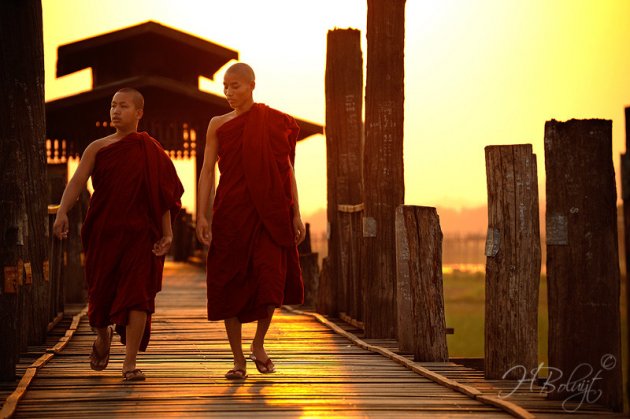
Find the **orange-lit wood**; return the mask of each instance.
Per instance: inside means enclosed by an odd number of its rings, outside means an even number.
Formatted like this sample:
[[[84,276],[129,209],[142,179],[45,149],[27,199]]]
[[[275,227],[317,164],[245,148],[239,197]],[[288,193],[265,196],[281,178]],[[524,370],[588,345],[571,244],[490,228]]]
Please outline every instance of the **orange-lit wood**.
[[[454,363],[415,363],[406,355],[412,369],[405,367],[393,340],[362,340],[352,338],[357,330],[340,322],[330,326],[345,333],[344,337],[307,315],[278,311],[269,333],[267,347],[276,364],[277,374],[259,375],[252,364],[248,364],[249,378],[242,383],[225,380],[222,375],[231,367],[230,353],[222,323],[206,321],[205,276],[201,269],[186,264],[166,263],[164,290],[158,297],[151,344],[148,351],[140,356],[139,366],[148,376],[147,382],[124,385],[120,376],[124,350],[115,340],[109,368],[102,373],[89,370],[88,357],[94,336],[85,318],[70,325],[76,332],[65,347],[40,368],[17,404],[16,417],[126,417],[130,415],[213,417],[283,417],[364,416],[413,417],[428,414],[444,417],[511,417],[508,413],[492,406],[500,390],[509,391],[514,385],[514,381],[489,381],[483,379],[483,373]],[[542,394],[520,391],[507,401],[516,403],[512,415],[523,418],[528,411],[537,414],[564,414],[558,402],[547,401]],[[603,409],[587,405],[580,409],[580,413],[607,414]],[[24,361],[18,368],[21,375],[38,355],[33,347],[28,363]],[[253,324],[244,327],[245,346],[253,335]],[[445,384],[433,382],[438,375]],[[457,392],[453,384],[460,384]],[[57,339],[64,334],[58,331]]]

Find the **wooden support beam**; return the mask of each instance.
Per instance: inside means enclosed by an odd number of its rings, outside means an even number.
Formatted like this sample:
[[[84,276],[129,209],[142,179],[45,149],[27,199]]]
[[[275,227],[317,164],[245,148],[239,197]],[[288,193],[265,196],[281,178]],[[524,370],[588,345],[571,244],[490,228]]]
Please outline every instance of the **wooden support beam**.
[[[626,299],[626,324],[630,325],[630,288],[629,284],[630,272],[630,107],[625,107],[625,114],[626,153],[622,154],[620,160],[621,179],[623,206],[624,241],[625,261],[625,277]],[[626,382],[630,382],[630,361],[626,366]],[[626,399],[630,400],[630,385],[627,385]],[[627,347],[630,347],[630,334],[628,334]]]
[[[530,144],[518,145],[492,146],[485,147],[488,199],[488,232],[486,247],[485,358],[485,376],[492,379],[507,378],[516,379],[522,377],[523,369],[513,367],[522,366],[527,371],[532,371],[538,365],[538,304],[541,263],[537,171],[536,157]]]
[[[367,291],[364,304],[364,319],[366,336],[370,338],[391,338],[396,336],[396,292],[395,209],[404,202],[403,135],[404,103],[404,60],[405,0],[368,0],[367,39],[368,44],[366,98],[366,118],[363,172],[365,189],[363,229],[365,251],[363,276],[367,283]]]
[[[597,402],[616,410],[623,409],[620,332],[620,280],[617,235],[616,189],[612,155],[612,120],[571,120],[567,122],[549,121],[545,124],[545,152],[547,209],[546,213],[549,326],[549,365],[562,371],[564,377],[554,382],[556,391],[548,395],[552,398],[565,399],[569,394],[561,385],[571,377],[573,372],[584,374],[584,365],[602,373],[592,383],[592,390],[603,392]]]
[[[304,305],[310,307],[315,307],[316,305],[319,283],[319,277],[320,275],[318,263],[318,253],[313,253],[311,244],[310,223],[305,223],[306,235],[305,239],[298,247],[300,261],[300,265],[302,272],[302,276],[304,284]]]
[[[414,360],[424,362],[448,362],[443,289],[442,264],[442,234],[436,209],[431,207],[409,206],[400,205],[396,211],[396,232],[398,327],[398,339],[400,350],[414,354]]]
[[[0,236],[0,284],[5,284],[6,275],[15,275],[18,293],[23,278],[19,277],[24,271],[18,267],[33,262],[35,285],[43,281],[43,262],[47,260],[46,221],[47,194],[45,148],[44,76],[42,18],[41,2],[36,0],[0,2],[0,56],[0,89],[5,99],[0,102]],[[25,313],[37,314],[41,306],[47,315],[47,300],[33,287],[34,297],[32,302],[4,291],[0,295],[0,334],[2,341],[0,345],[0,379],[10,380],[14,378],[18,351],[25,341],[23,333],[29,334]],[[38,317],[36,335],[42,343],[49,318]]]
[[[356,295],[362,295],[361,290],[356,288],[358,282],[353,277],[358,274],[354,266],[348,266],[359,257],[349,253],[353,247],[351,242],[361,240],[359,235],[348,235],[352,230],[351,220],[353,217],[338,213],[338,205],[351,206],[362,202],[362,115],[363,65],[361,47],[360,31],[352,29],[336,29],[328,32],[327,39],[327,56],[325,81],[326,101],[326,132],[328,191],[328,265],[327,281],[320,283],[321,287],[330,286],[332,290],[323,289],[322,292],[336,299],[328,305],[334,313],[341,311],[355,312],[349,309],[348,302],[356,300]],[[354,247],[358,253],[360,248],[358,244]]]

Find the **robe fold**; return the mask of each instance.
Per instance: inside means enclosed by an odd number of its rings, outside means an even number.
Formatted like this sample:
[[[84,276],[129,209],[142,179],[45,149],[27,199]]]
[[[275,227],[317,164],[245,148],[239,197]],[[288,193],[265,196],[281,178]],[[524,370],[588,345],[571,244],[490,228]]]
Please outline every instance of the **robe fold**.
[[[261,104],[254,104],[250,110],[225,123],[217,129],[218,149],[218,166],[221,174],[213,205],[212,238],[207,261],[207,281],[208,315],[209,321],[237,317],[242,323],[262,319],[268,316],[267,306],[279,306],[283,304],[301,304],[303,300],[303,284],[293,225],[293,200],[291,184],[291,166],[294,162],[296,142],[299,128],[292,117]]]
[[[145,132],[133,133],[114,143],[101,148],[96,154],[92,176],[94,190],[81,232],[83,248],[85,253],[85,269],[88,288],[88,315],[91,326],[101,328],[114,323],[124,345],[126,327],[130,310],[147,311],[147,323],[140,347],[141,352],[146,350],[150,336],[151,316],[155,308],[155,296],[161,289],[164,258],[155,256],[152,252],[153,246],[162,236],[162,215],[167,211],[171,211],[171,220],[174,220],[181,206],[180,198],[183,193],[183,187],[177,175],[173,164],[159,143]]]

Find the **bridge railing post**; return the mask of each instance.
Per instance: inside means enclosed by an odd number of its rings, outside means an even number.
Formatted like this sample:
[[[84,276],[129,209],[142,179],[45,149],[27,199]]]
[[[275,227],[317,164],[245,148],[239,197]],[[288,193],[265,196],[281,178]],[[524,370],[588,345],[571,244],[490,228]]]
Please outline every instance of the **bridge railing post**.
[[[414,353],[414,361],[435,362],[447,362],[448,356],[443,289],[442,262],[442,234],[436,209],[431,207],[401,205],[396,208],[395,223],[397,271],[398,344],[401,351]]]
[[[520,378],[523,370],[512,368],[521,365],[529,372],[536,368],[538,356],[538,299],[541,265],[537,171],[536,159],[530,144],[518,145],[490,146],[485,148],[488,198],[488,232],[486,246],[485,359],[485,378]]]
[[[362,202],[362,152],[363,66],[360,31],[353,29],[335,29],[328,31],[325,83],[326,103],[327,198],[328,240],[328,253],[325,272],[320,283],[321,298],[332,298],[336,300],[319,304],[329,314],[348,313],[350,302],[363,293],[353,289],[352,278],[346,278],[348,237],[341,229],[347,228],[347,224],[341,225],[345,218],[338,210],[339,206],[352,206]]]
[[[315,307],[318,293],[320,272],[319,273],[318,258],[318,253],[312,251],[311,243],[310,224],[306,222],[306,238],[300,245],[298,248],[299,252],[300,264],[302,271],[302,275],[304,283],[304,305],[310,307]]]
[[[556,390],[548,395],[555,399],[566,399],[571,393],[560,391],[573,372],[585,364],[600,373],[599,379],[592,382],[592,391],[602,391],[599,403],[616,410],[623,410],[620,329],[620,271],[619,267],[615,176],[612,155],[612,121],[597,119],[589,120],[549,121],[545,124],[546,218],[547,266],[549,321],[549,365],[563,372],[562,379],[554,383]]]

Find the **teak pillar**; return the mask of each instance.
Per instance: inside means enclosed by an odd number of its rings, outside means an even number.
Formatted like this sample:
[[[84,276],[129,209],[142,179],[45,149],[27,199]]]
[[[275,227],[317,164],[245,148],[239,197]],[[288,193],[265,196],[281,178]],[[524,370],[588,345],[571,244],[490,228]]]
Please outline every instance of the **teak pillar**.
[[[356,296],[362,294],[358,284],[358,267],[355,262],[361,247],[353,243],[361,238],[352,234],[352,212],[338,210],[359,205],[363,201],[361,172],[362,148],[362,119],[363,63],[360,42],[360,31],[351,29],[337,29],[328,32],[328,50],[326,76],[326,133],[328,165],[328,218],[330,227],[329,250],[328,255],[331,272],[336,284],[336,303],[338,311],[354,315]]]
[[[537,171],[536,157],[530,144],[522,145],[489,146],[485,148],[488,198],[488,232],[486,245],[485,358],[485,377],[493,379],[506,378],[515,379],[523,376],[522,366],[529,372],[537,366],[538,352],[538,304],[541,263]]]
[[[442,263],[442,234],[436,209],[431,207],[411,206],[400,205],[396,211],[397,296],[398,306],[398,340],[400,350],[413,353],[415,361],[428,362],[448,362],[448,357],[443,290]]]
[[[584,373],[585,364],[596,372],[601,371],[600,379],[595,380],[592,389],[603,391],[597,402],[616,410],[623,409],[620,332],[620,280],[617,235],[616,190],[612,156],[612,120],[592,120],[548,121],[545,126],[545,149],[547,210],[546,215],[549,324],[549,365],[563,371],[563,378],[555,383],[557,390],[549,396],[564,400],[570,393],[558,390],[574,371],[578,374]]]
[[[41,2],[37,0],[0,2],[0,5],[0,86],[3,96],[0,106],[0,235],[0,337],[0,380],[13,380],[18,348],[25,343],[25,333],[35,343],[39,344],[43,342],[49,318],[49,296],[44,278],[48,261],[47,220],[47,193],[45,147],[44,76],[42,17]],[[33,319],[34,328],[28,329],[29,318]],[[22,294],[27,288],[29,292],[27,300]]]
[[[404,62],[405,0],[368,0],[367,39],[368,45],[366,95],[366,119],[363,176],[365,191],[363,229],[365,255],[363,277],[367,283],[364,304],[364,320],[366,336],[370,338],[391,338],[396,336],[396,267],[395,244],[395,209],[404,203],[403,137],[404,103]]]
[[[340,216],[339,207],[358,205],[362,202],[361,164],[362,154],[362,95],[363,87],[362,54],[360,44],[360,31],[352,29],[336,29],[328,32],[327,39],[327,58],[325,82],[326,104],[327,188],[328,204],[327,208],[328,224],[328,241],[327,272],[320,281],[321,292],[335,299],[329,303],[329,310],[347,312],[350,301],[354,301],[354,296],[359,292],[354,284],[358,272],[351,262],[355,259],[351,253],[353,237],[347,234],[352,229],[348,224],[352,221],[350,216]]]
[[[626,291],[626,321],[630,326],[630,288],[628,285],[628,281],[630,269],[630,107],[625,107],[625,117],[626,153],[622,154],[620,160],[621,179],[623,206],[624,244],[625,257]],[[628,382],[630,382],[630,362],[625,366]],[[630,384],[627,389],[626,397],[630,400]],[[630,333],[628,342],[627,340],[628,347],[630,347]]]

